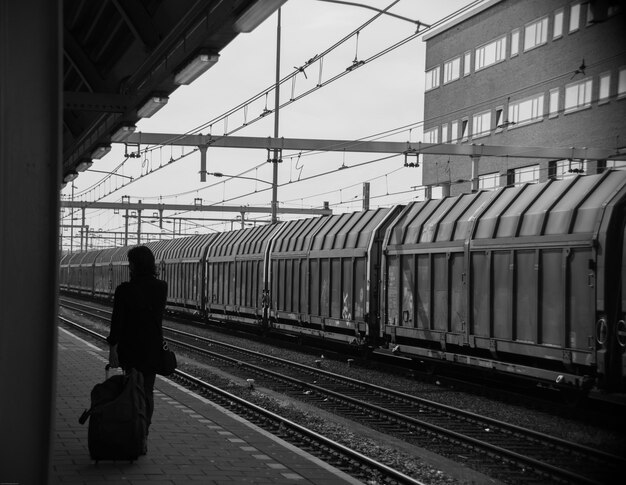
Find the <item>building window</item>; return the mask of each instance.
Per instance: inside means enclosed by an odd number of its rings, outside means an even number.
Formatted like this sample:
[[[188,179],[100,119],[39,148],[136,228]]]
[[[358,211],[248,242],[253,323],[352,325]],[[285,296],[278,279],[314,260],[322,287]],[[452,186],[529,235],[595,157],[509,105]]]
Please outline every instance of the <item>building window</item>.
[[[540,121],[543,117],[544,94],[541,94],[515,102],[509,104],[508,121],[517,125]]]
[[[563,33],[564,11],[562,8],[554,12],[554,20],[553,39],[556,39],[562,37]]]
[[[591,106],[592,80],[591,78],[566,85],[565,92],[565,104],[564,109],[566,113],[569,112],[585,108]]]
[[[611,17],[615,15],[616,15],[622,11],[622,6],[618,4],[614,3],[613,5],[608,6],[607,13],[607,18]]]
[[[570,13],[569,32],[571,33],[579,29],[580,21],[580,16],[581,8],[580,4],[573,4],[570,9]]]
[[[496,132],[500,132],[504,128],[503,121],[503,107],[497,107],[495,111],[495,128]]]
[[[612,169],[625,170],[626,168],[626,160],[622,160],[608,159],[610,160],[606,160],[606,168],[608,169]]]
[[[450,140],[450,141],[454,143],[458,141],[458,121],[455,121],[451,123]]]
[[[441,142],[443,143],[447,143],[449,142],[448,133],[448,124],[446,123],[441,126]]]
[[[554,117],[558,116],[559,104],[559,88],[555,88],[550,90],[549,107],[549,117]]]
[[[609,101],[610,89],[610,80],[611,76],[610,71],[601,75],[599,79],[599,90],[598,103],[605,103]]]
[[[567,160],[558,160],[549,162],[549,177],[554,179],[561,180],[570,178],[580,174],[584,174],[587,168],[587,160]]]
[[[520,33],[519,29],[516,29],[512,31],[511,38],[511,57],[517,56],[519,51],[519,47]]]
[[[427,143],[438,143],[438,127],[431,129],[424,132],[424,142]]]
[[[438,66],[426,72],[425,90],[427,91],[436,88],[440,85],[440,66]]]
[[[471,71],[471,51],[464,53],[464,76],[466,76],[470,75]]]
[[[482,113],[476,114],[473,117],[473,137],[475,138],[483,136],[490,134],[491,128],[491,111],[487,111]]]
[[[454,81],[454,80],[459,79],[460,75],[460,66],[461,58],[457,57],[449,61],[444,64],[444,84]]]
[[[587,26],[602,22],[620,12],[621,7],[618,2],[610,0],[602,2],[604,1],[591,0],[587,5],[587,13],[586,22]]]
[[[518,185],[526,183],[536,183],[539,181],[539,177],[540,165],[533,165],[509,170],[508,175],[508,181],[509,185]]]
[[[444,198],[443,191],[443,186],[439,185],[433,185],[435,186],[430,186],[431,188],[431,198],[434,199],[440,199]]]
[[[626,96],[626,67],[620,69],[618,77],[618,98]]]
[[[590,3],[587,4],[586,15],[586,25],[588,26],[593,24],[594,22],[593,14],[593,10]]]
[[[504,60],[506,55],[506,35],[485,45],[475,48],[475,71],[483,69]]]
[[[465,118],[461,120],[461,141],[467,141],[468,137],[468,118]]]
[[[499,186],[499,182],[500,176],[499,172],[493,172],[495,173],[490,173],[482,175],[479,175],[478,180],[478,188],[482,190],[496,190]]]
[[[557,160],[550,163],[549,169],[550,173],[550,177],[559,180],[561,180],[573,177],[579,174],[584,174],[587,167],[587,160]]]
[[[530,50],[546,43],[547,41],[548,18],[546,17],[525,26],[524,43],[524,51]]]

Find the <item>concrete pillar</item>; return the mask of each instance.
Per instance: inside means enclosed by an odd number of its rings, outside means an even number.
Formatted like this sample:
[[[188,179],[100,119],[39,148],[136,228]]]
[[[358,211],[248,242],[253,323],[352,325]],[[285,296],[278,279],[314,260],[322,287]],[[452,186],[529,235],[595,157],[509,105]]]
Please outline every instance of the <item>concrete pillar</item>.
[[[0,181],[0,358],[0,425],[2,445],[0,455],[0,483],[45,484],[49,480],[55,389],[57,336],[60,185],[61,171],[61,65],[62,40],[61,33],[61,2],[45,0],[0,1]]]

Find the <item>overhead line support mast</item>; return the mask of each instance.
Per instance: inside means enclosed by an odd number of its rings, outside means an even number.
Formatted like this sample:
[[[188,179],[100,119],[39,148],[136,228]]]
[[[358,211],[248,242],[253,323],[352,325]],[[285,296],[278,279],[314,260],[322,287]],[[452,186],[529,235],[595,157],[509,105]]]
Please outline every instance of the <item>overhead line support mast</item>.
[[[421,154],[478,157],[505,157],[555,159],[586,159],[591,160],[626,159],[626,150],[613,148],[575,147],[545,147],[472,144],[371,141],[262,137],[222,136],[161,133],[134,133],[124,143],[166,146],[182,146],[260,149],[281,151],[285,150],[302,151],[332,151],[374,153]]]

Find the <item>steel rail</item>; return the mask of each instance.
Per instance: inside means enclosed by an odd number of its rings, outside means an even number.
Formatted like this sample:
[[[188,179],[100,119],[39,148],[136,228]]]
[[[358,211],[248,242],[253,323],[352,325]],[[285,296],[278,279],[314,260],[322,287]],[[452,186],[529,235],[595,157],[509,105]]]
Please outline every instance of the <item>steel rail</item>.
[[[186,380],[208,392],[217,395],[231,403],[233,407],[240,407],[271,420],[300,435],[309,441],[318,442],[318,447],[325,446],[344,456],[344,461],[353,460],[361,466],[365,466],[382,474],[388,478],[401,484],[414,485],[425,485],[424,483],[388,466],[362,454],[292,421],[224,390],[183,371],[177,369],[174,374],[180,378]],[[106,341],[105,337],[97,332],[59,315],[59,320],[102,341]]]
[[[233,363],[240,367],[245,367],[257,372],[300,386],[309,388],[319,393],[367,410],[391,421],[397,421],[407,423],[417,428],[421,428],[439,436],[475,447],[530,466],[539,471],[566,478],[575,482],[600,485],[604,482],[595,480],[516,452],[440,426],[399,413],[329,389],[252,364],[243,362],[235,357],[231,357],[184,342],[168,338],[169,343],[206,355],[210,355]],[[506,429],[507,427],[516,428],[518,434],[531,435],[535,438],[550,442],[557,441],[563,446],[571,448],[573,444],[550,436],[481,416],[473,415],[476,420],[484,422],[491,422],[495,426]],[[266,360],[279,361],[304,368],[315,373],[322,372],[302,364],[294,363],[282,359],[243,349],[246,353],[253,354]],[[460,410],[419,398],[414,399],[429,407],[446,408],[446,412],[456,415],[460,414],[471,415],[473,414]],[[345,378],[326,372],[339,380],[359,382],[350,378]],[[239,350],[243,350],[233,345],[216,342],[211,342]],[[618,458],[589,448],[589,450],[613,459]],[[387,392],[388,389],[367,384],[377,390]],[[199,336],[179,331],[197,339],[205,339]],[[580,452],[588,451],[586,447]]]
[[[471,421],[480,422],[490,426],[501,428],[512,433],[518,433],[539,440],[548,441],[555,445],[570,449],[575,448],[576,452],[594,455],[599,459],[612,460],[620,460],[622,465],[626,467],[626,459],[586,446],[573,443],[560,438],[509,423],[497,420],[492,418],[449,406],[445,404],[429,400],[349,377],[340,375],[321,369],[314,368],[308,365],[269,355],[211,339],[205,337],[169,327],[163,327],[170,332],[182,335],[209,343],[218,345],[258,357],[264,360],[268,360],[340,381],[364,388],[373,392],[395,397],[419,405],[423,405],[441,410],[448,413],[463,417]],[[304,385],[318,389],[322,392],[334,393],[317,385],[302,382]],[[249,364],[241,363],[251,367],[257,367],[259,371],[266,372],[264,368]],[[214,353],[214,352],[195,347],[198,351]],[[292,379],[288,376],[284,377]]]
[[[181,376],[190,381],[194,384],[226,398],[240,405],[251,409],[255,412],[263,416],[278,422],[287,427],[306,437],[320,442],[324,445],[359,462],[365,463],[369,467],[378,471],[401,483],[412,484],[420,484],[423,483],[345,446],[281,416],[243,399],[182,371],[176,370],[176,375]]]
[[[569,442],[555,437],[442,404],[375,385],[276,357],[271,356],[172,328],[163,327],[170,332],[226,348],[268,361],[300,370],[359,387],[384,397],[400,399],[410,404],[430,408],[454,417],[460,417],[468,422],[492,427],[506,434],[521,436],[526,440],[542,442],[566,452],[573,452],[610,463],[615,463],[622,467],[626,464],[626,460],[599,450]],[[185,342],[169,339],[173,343],[199,353],[216,357],[250,369],[258,373],[268,375],[301,387],[306,387],[320,394],[330,396],[333,400],[347,403],[352,407],[359,407],[390,421],[405,422],[405,426],[425,429],[433,434],[458,442],[465,442],[467,446],[480,449],[532,467],[539,472],[557,476],[580,483],[596,484],[601,482],[574,472],[500,446],[429,423],[338,392],[263,368],[253,364],[243,362],[238,358],[226,356]]]

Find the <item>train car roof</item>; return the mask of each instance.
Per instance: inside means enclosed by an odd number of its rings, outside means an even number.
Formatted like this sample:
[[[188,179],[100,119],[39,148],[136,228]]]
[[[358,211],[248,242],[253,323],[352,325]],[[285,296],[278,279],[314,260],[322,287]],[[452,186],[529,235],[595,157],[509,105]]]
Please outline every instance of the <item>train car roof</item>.
[[[259,255],[263,253],[270,239],[275,233],[284,223],[262,226],[221,233],[217,236],[208,249],[207,257],[213,257],[230,256],[239,254],[244,255]]]
[[[543,183],[507,187],[492,191],[485,191],[437,200],[431,200],[412,203],[406,207],[390,226],[386,240],[387,246],[425,243],[462,242],[469,238],[473,240],[481,240],[520,237],[555,236],[591,234],[598,230],[598,224],[607,205],[619,192],[624,192],[626,185],[626,171],[608,171],[600,175],[577,176],[564,180],[553,180]]]
[[[211,234],[204,234],[170,240],[167,243],[163,250],[162,259],[167,261],[176,260],[183,260],[198,261],[203,258],[207,246],[213,242],[217,235],[218,234],[213,233]]]
[[[333,215],[315,219],[305,219],[288,222],[286,227],[278,234],[274,242],[273,254],[292,252],[302,252],[328,250],[355,249],[359,248],[364,249],[368,246],[372,233],[378,225],[391,209],[387,208]]]

